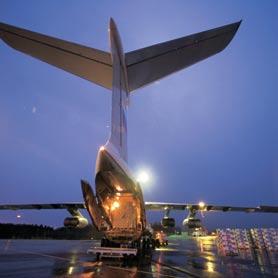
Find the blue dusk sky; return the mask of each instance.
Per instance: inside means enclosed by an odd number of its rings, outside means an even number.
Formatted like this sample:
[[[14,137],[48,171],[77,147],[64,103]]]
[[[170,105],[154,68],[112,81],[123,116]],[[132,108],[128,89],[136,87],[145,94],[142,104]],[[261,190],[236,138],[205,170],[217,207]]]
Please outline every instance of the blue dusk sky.
[[[183,202],[193,203],[202,200],[208,203],[239,206],[278,205],[278,17],[278,1],[95,1],[27,1],[1,0],[0,5],[0,21],[109,52],[108,29],[109,18],[113,16],[120,32],[125,52],[228,24],[243,19],[242,24],[229,46],[222,52],[206,60],[132,93],[128,116],[129,167],[136,173],[142,168],[151,172],[152,180],[143,186],[145,201]],[[108,90],[18,52],[0,41],[0,203],[43,203],[83,201],[80,186],[80,178],[87,179],[93,185],[95,160],[98,149],[109,138],[110,126],[111,94]],[[278,227],[278,215],[234,213],[205,213],[204,222],[209,228],[224,227]],[[22,219],[16,219],[17,212],[1,211],[0,222],[39,223],[61,227],[64,218],[69,214],[65,211],[21,211]],[[149,220],[159,220],[163,214],[157,212],[149,214]],[[173,213],[179,225],[186,213]]]

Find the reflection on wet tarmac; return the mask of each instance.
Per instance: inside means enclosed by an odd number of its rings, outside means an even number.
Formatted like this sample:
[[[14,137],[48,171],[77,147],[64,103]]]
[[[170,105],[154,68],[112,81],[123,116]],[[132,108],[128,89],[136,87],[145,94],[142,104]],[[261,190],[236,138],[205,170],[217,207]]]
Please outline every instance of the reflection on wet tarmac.
[[[154,252],[151,261],[146,260],[147,256],[143,256],[142,259],[128,266],[122,260],[106,260],[98,262],[94,257],[86,253],[87,249],[93,245],[98,245],[97,241],[73,241],[7,240],[0,240],[0,277],[93,277],[232,277],[236,276],[243,277],[261,277],[278,275],[278,254],[273,252],[267,252],[264,250],[241,250],[239,255],[235,257],[225,257],[218,254],[215,238],[204,237],[199,239],[192,239],[182,240],[180,239],[170,240],[169,248],[162,248]]]

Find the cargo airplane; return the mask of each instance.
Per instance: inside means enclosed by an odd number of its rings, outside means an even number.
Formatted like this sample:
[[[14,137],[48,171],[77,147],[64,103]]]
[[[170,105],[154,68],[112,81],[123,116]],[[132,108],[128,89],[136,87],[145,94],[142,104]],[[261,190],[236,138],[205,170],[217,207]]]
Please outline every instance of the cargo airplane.
[[[166,76],[196,63],[220,52],[229,44],[237,31],[241,22],[234,23],[217,28],[154,45],[127,53],[124,52],[118,30],[114,21],[110,19],[109,27],[110,53],[27,30],[6,24],[0,22],[0,38],[11,47],[26,54],[111,90],[112,90],[112,100],[111,133],[107,142],[99,149],[96,161],[95,176],[95,192],[87,181],[81,179],[81,185],[84,202],[74,203],[42,204],[11,204],[1,205],[0,209],[14,210],[35,209],[67,209],[72,216],[65,219],[64,225],[72,227],[85,227],[88,223],[87,219],[81,214],[80,209],[86,209],[95,227],[105,235],[105,246],[139,243],[147,229],[146,210],[160,210],[166,212],[161,222],[165,226],[175,226],[175,220],[169,216],[170,210],[188,210],[189,214],[184,223],[194,223],[195,214],[199,211],[222,211],[265,212],[278,212],[278,207],[263,206],[255,207],[239,207],[202,204],[144,202],[142,191],[140,185],[133,176],[127,165],[127,122],[126,113],[131,93],[136,90]]]

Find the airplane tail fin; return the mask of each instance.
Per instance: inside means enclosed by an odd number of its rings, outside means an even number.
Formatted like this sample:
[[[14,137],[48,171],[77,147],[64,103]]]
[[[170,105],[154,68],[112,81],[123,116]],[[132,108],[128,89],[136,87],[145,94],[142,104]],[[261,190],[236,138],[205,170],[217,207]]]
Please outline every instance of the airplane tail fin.
[[[108,144],[111,143],[126,162],[127,158],[127,128],[126,117],[129,93],[177,71],[187,67],[207,58],[223,50],[229,44],[239,27],[241,22],[234,23],[217,28],[151,46],[124,54],[119,34],[113,19],[110,19],[110,38],[113,79],[112,84],[112,118],[111,135]]]
[[[127,162],[127,108],[129,101],[128,84],[124,53],[123,52],[120,36],[115,23],[111,17],[109,27],[110,43],[111,51],[113,79],[112,82],[112,102],[111,125],[111,135],[108,144],[112,144],[122,158]]]
[[[242,21],[206,31],[147,47],[124,54],[119,34],[113,19],[110,19],[110,32],[111,54],[107,52],[41,34],[6,24],[0,22],[0,38],[13,48],[33,57],[88,80],[99,85],[112,90],[112,117],[111,134],[108,144],[113,146],[124,160],[127,161],[127,132],[126,113],[128,103],[129,93],[177,71],[187,67],[205,59],[223,50],[231,41],[240,25]]]
[[[110,37],[113,79],[112,94],[112,119],[111,136],[108,142],[112,144],[117,150],[123,159],[127,161],[127,137],[126,110],[128,103],[129,93],[141,87],[149,84],[168,75],[207,58],[223,50],[230,42],[238,29],[241,22],[231,24],[181,38],[151,46],[124,54],[119,34],[113,19],[110,19]]]
[[[111,50],[115,50],[120,59],[121,65],[124,69],[125,77],[125,89],[129,93],[141,87],[149,84],[168,75],[201,61],[223,50],[232,40],[240,25],[241,21],[184,37],[161,43],[140,49],[123,54],[120,38],[114,21],[110,18],[110,34]],[[115,55],[93,48],[30,31],[0,22],[0,38],[13,48],[33,57],[95,83],[108,89],[112,89],[112,64],[111,57],[115,59]]]

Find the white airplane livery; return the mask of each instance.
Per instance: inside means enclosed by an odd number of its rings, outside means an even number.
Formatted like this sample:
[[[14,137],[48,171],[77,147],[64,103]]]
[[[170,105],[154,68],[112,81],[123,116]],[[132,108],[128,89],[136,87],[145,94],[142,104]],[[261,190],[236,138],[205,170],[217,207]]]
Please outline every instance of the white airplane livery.
[[[185,68],[222,51],[230,42],[239,28],[241,22],[238,22],[195,34],[136,50],[128,53],[124,53],[119,34],[115,22],[110,18],[109,29],[110,53],[37,33],[6,24],[0,22],[0,38],[11,47],[40,60],[104,87],[112,91],[112,100],[111,131],[110,138],[104,146],[100,147],[96,161],[95,178],[95,192],[87,181],[81,180],[81,186],[85,202],[78,203],[40,204],[6,204],[0,205],[0,209],[67,209],[72,217],[65,218],[64,225],[72,227],[85,227],[88,223],[87,219],[82,216],[80,209],[87,209],[92,222],[98,230],[103,232],[106,239],[106,245],[137,244],[147,231],[146,210],[161,210],[166,213],[161,223],[165,226],[175,226],[175,220],[169,217],[170,210],[189,210],[189,216],[183,223],[190,222],[198,211],[278,212],[278,207],[265,206],[253,207],[240,207],[200,204],[144,202],[142,191],[140,185],[134,178],[128,167],[127,136],[127,117],[126,113],[131,93],[140,88],[177,71]]]

